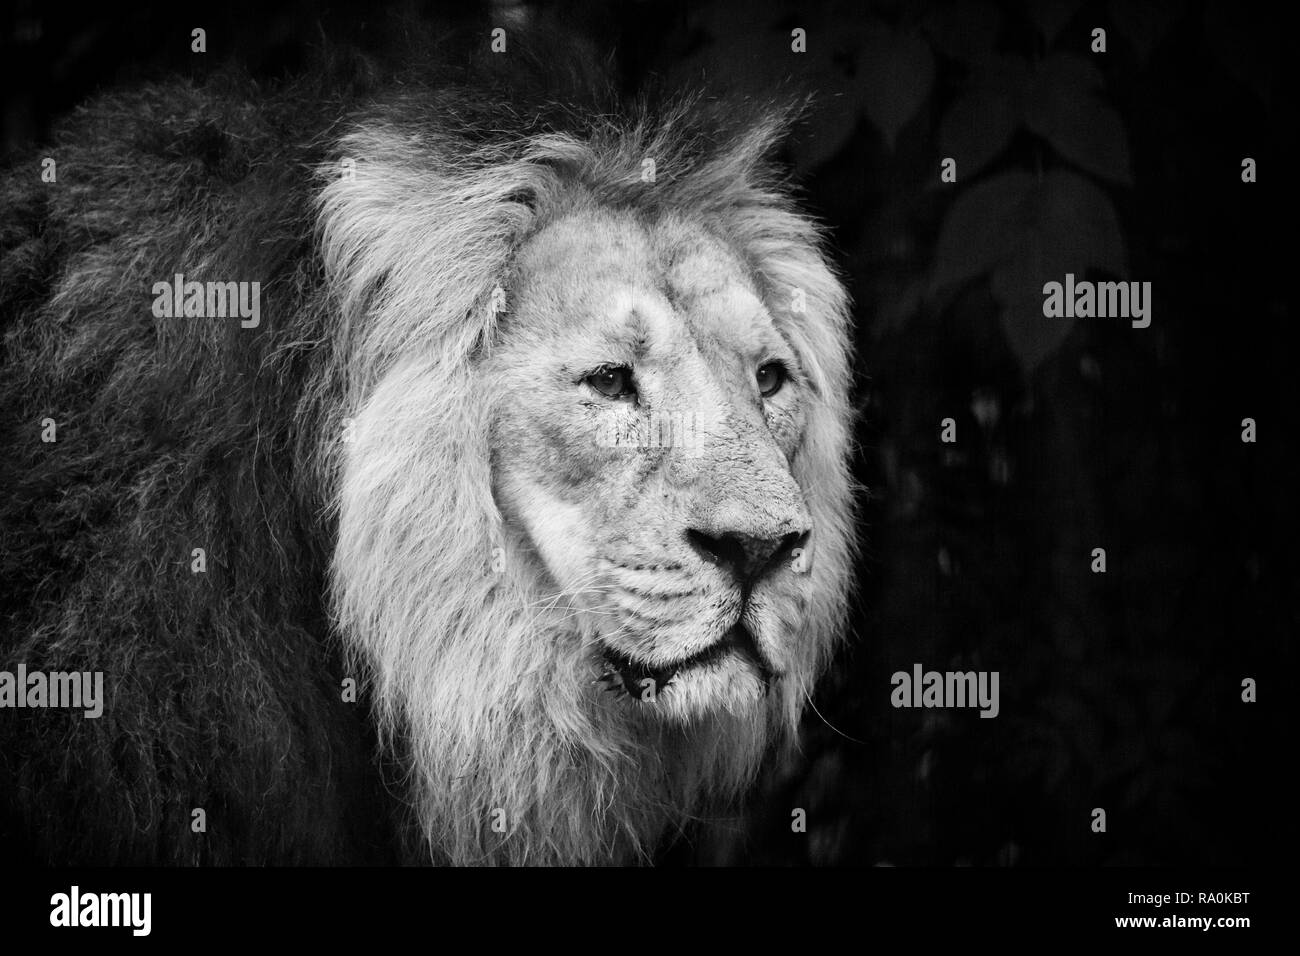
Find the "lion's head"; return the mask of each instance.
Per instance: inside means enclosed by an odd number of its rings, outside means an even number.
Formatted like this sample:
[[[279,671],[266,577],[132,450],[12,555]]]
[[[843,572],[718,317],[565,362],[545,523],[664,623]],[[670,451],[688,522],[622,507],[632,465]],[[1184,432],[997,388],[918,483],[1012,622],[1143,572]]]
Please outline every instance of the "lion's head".
[[[454,862],[588,862],[646,856],[665,829],[744,788],[770,744],[787,738],[842,625],[850,565],[846,301],[809,220],[796,211],[765,158],[787,123],[784,114],[745,124],[694,103],[621,121],[554,123],[507,137],[486,125],[450,133],[427,104],[399,102],[345,137],[322,192],[319,222],[347,386],[348,442],[326,445],[339,516],[332,586],[339,629],[367,669],[381,728],[407,757],[413,808],[434,856]]]

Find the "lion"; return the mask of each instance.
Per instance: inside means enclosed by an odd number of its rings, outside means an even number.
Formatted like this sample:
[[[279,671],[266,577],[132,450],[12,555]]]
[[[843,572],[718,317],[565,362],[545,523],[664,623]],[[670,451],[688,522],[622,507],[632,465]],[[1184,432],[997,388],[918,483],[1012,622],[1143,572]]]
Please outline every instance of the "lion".
[[[232,75],[108,94],[62,124],[50,148],[4,173],[1,293],[3,331],[3,621],[0,668],[104,673],[103,717],[31,709],[0,712],[0,840],[18,854],[57,863],[299,863],[588,864],[648,862],[675,834],[744,796],[768,754],[793,742],[802,710],[844,631],[853,557],[849,305],[818,225],[798,208],[774,155],[799,107],[681,97],[620,103],[602,91],[565,98],[532,82],[428,80],[349,68],[270,90]],[[258,294],[256,322],[223,311],[204,313],[214,284]],[[42,157],[56,161],[57,180],[42,181]]]

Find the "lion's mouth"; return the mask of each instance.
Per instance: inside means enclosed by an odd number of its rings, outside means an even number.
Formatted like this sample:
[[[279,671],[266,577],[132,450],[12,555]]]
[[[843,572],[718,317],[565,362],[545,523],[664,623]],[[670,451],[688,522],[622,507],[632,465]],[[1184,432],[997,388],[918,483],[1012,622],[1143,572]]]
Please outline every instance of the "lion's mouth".
[[[765,683],[772,673],[747,627],[739,620],[720,640],[700,651],[670,663],[655,665],[608,646],[602,646],[601,655],[606,669],[604,677],[612,690],[624,692],[640,701],[652,702],[673,680],[691,671],[702,669],[733,654],[738,654],[754,665]]]

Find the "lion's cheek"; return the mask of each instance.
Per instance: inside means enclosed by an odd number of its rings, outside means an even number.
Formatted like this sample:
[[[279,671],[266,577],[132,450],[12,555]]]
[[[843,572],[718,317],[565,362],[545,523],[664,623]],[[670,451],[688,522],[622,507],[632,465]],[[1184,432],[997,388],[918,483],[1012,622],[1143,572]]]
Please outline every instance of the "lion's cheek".
[[[565,403],[542,399],[525,408],[516,409],[517,418],[497,424],[499,438],[497,453],[504,467],[546,482],[554,496],[574,502],[591,497],[593,488],[607,477],[609,450],[601,446],[598,421]]]
[[[565,588],[576,588],[593,560],[588,516],[580,504],[565,500],[550,480],[525,477],[528,472],[512,469],[498,477],[497,488],[498,505],[508,523],[515,525],[536,551],[546,568],[559,586]]]

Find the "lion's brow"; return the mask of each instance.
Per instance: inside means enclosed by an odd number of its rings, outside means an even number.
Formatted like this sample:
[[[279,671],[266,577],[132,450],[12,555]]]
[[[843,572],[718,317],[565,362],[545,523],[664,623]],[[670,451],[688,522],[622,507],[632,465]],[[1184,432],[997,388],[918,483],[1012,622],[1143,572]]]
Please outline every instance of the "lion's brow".
[[[655,347],[664,345],[673,336],[675,323],[670,314],[654,308],[641,301],[633,300],[625,309],[614,314],[615,324],[596,331],[593,337],[600,345],[615,349],[635,360],[644,359]]]

